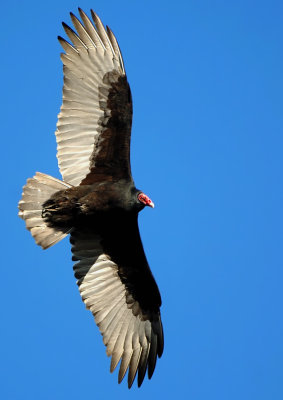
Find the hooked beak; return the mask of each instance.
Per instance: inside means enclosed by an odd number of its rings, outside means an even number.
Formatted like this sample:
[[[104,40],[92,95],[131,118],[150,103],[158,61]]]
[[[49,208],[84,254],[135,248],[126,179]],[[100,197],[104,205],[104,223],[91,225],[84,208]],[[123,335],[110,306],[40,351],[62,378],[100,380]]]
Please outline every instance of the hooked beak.
[[[141,192],[138,196],[138,200],[146,206],[151,206],[149,207],[154,208],[154,204],[150,198],[148,196]]]

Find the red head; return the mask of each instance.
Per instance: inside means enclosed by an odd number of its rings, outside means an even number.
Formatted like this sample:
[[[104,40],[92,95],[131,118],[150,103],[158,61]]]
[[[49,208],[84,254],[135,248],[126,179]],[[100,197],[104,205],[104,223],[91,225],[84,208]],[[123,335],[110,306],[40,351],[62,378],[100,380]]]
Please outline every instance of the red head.
[[[138,199],[139,201],[146,206],[150,206],[150,207],[154,208],[154,204],[148,196],[141,192],[140,194],[139,192]]]

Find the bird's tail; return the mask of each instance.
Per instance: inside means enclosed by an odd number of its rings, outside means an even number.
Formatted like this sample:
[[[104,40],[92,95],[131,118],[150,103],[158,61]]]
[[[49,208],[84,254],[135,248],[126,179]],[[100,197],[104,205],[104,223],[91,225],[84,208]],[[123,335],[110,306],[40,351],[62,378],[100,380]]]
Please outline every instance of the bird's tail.
[[[61,240],[69,233],[69,229],[60,229],[49,227],[42,217],[42,204],[51,197],[51,195],[58,191],[71,187],[71,185],[45,174],[37,172],[33,178],[29,178],[26,184],[23,188],[23,194],[18,206],[19,208],[19,216],[25,220],[26,226],[34,238],[37,244],[41,246],[43,249],[47,249]]]

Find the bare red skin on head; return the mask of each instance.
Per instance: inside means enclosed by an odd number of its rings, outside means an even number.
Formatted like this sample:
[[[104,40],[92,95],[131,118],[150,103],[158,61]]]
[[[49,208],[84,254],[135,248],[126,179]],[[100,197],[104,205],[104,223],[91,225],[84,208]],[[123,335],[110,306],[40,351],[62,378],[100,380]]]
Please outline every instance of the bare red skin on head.
[[[145,205],[154,208],[154,204],[150,198],[146,195],[144,193],[140,193],[138,196],[138,200]]]

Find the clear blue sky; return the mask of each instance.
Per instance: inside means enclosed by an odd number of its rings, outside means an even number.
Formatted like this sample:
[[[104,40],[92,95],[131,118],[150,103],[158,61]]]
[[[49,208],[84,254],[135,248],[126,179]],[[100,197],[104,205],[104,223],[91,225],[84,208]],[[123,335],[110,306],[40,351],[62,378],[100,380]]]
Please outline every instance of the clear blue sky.
[[[21,1],[9,0],[1,5],[1,139],[2,198],[1,263],[1,355],[0,388],[1,398],[16,400],[131,399],[173,398],[199,400],[281,400],[283,396],[283,295],[282,291],[283,273],[283,186],[282,182],[283,160],[283,1],[128,1],[124,0],[66,1]],[[92,7],[114,31],[121,46],[134,99],[134,118],[132,148],[132,166],[136,184],[152,198],[156,205],[154,210],[146,209],[140,217],[141,232],[148,259],[161,291],[163,300],[162,312],[165,334],[165,350],[151,381],[146,380],[141,389],[127,389],[126,383],[117,385],[117,374],[111,375],[103,344],[90,312],[86,311],[79,295],[73,275],[70,247],[67,239],[45,252],[37,246],[17,215],[17,205],[25,179],[39,171],[60,177],[57,165],[54,131],[61,102],[62,72],[57,35],[63,35],[61,21],[70,22],[69,11],[77,12],[78,5],[87,11]]]

